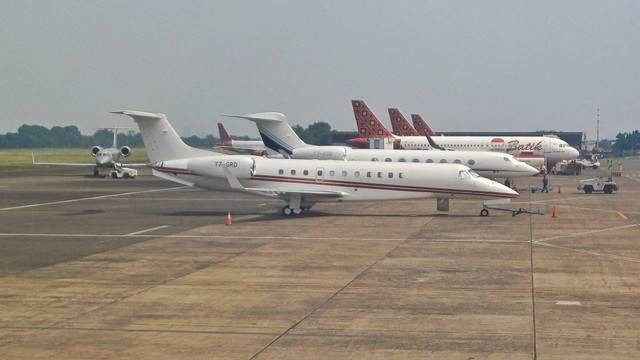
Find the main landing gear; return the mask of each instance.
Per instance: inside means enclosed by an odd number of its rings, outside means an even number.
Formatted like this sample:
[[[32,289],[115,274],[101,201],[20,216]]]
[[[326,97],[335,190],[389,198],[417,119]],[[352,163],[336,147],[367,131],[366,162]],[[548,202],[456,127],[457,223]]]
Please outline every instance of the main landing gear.
[[[302,196],[296,194],[292,194],[289,198],[288,204],[282,208],[282,214],[286,216],[300,215],[302,213],[310,210],[313,204],[303,201]]]
[[[303,213],[304,212],[309,211],[310,207],[303,207],[293,208],[287,205],[282,208],[282,214],[286,216],[299,215]]]

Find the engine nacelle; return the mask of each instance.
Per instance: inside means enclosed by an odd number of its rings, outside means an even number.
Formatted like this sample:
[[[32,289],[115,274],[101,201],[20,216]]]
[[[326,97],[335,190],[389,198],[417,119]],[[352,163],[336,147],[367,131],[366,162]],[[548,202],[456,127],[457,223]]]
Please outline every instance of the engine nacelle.
[[[348,148],[340,146],[318,146],[316,147],[302,148],[294,149],[291,155],[292,158],[297,159],[307,159],[330,160],[345,160],[347,156],[347,150]]]
[[[121,146],[120,152],[121,156],[126,157],[130,155],[131,153],[131,148],[127,146],[123,146],[122,148]]]
[[[97,153],[101,151],[103,149],[99,146],[93,146],[90,151],[91,155],[95,157]]]

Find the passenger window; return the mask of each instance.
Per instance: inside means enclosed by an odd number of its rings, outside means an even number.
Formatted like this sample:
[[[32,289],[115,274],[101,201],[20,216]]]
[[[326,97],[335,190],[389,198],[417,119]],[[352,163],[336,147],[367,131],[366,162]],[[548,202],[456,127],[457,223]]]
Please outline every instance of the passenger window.
[[[453,161],[455,162],[453,163],[461,164],[461,160],[457,159]]]
[[[401,171],[398,176],[400,178],[404,178],[403,174]]]
[[[317,170],[317,176],[322,176],[323,175],[323,171],[321,170]]]
[[[475,160],[471,159],[466,162],[470,165],[474,165],[476,163]]]
[[[309,175],[309,171],[308,170],[304,170],[303,173],[303,175]]]
[[[284,170],[283,169],[279,169],[278,172],[279,175],[283,175],[284,174]]]
[[[375,161],[373,162],[378,161],[378,158],[375,157],[371,159],[371,161]]]
[[[406,162],[405,158],[401,158],[397,161],[402,162]]]
[[[392,162],[392,159],[390,158],[385,158],[385,160],[383,161],[388,162]]]
[[[329,175],[333,177],[334,175],[335,177],[335,171],[333,170],[332,169],[329,173]]]
[[[427,158],[426,163],[432,163],[435,162],[431,159],[428,159]]]
[[[388,173],[388,178],[393,178],[393,173],[391,172]]]
[[[347,171],[343,170],[342,173],[342,177],[347,177],[348,174]]]
[[[441,158],[440,163],[447,163],[447,160],[446,159],[442,159]]]
[[[366,176],[369,178],[373,177],[372,176],[372,173],[371,172],[367,172]]]
[[[378,178],[382,178],[383,176],[382,177],[382,172],[378,172],[377,175]]]
[[[413,161],[411,162],[418,163],[421,161],[419,159],[415,158],[411,160]]]
[[[291,175],[296,175],[296,170],[293,169],[290,171]]]
[[[355,177],[360,177],[360,172],[359,171],[355,171],[354,174]]]

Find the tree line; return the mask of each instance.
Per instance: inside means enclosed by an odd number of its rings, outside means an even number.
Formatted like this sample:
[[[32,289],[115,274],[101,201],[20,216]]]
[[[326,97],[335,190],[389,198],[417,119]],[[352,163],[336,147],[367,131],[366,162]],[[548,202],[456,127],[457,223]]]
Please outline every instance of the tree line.
[[[38,125],[25,125],[19,127],[16,133],[10,132],[0,136],[0,148],[6,149],[17,148],[88,148],[95,145],[108,148],[113,142],[113,132],[109,129],[101,129],[96,131],[91,135],[82,135],[77,126],[54,126],[50,128]],[[331,144],[332,134],[331,126],[325,122],[318,122],[309,125],[306,129],[298,125],[293,126],[294,131],[306,142],[310,144],[321,145]],[[144,147],[140,132],[128,131],[118,133],[118,146]],[[194,136],[182,137],[183,141],[190,146],[202,148],[214,147],[218,142],[218,138],[210,134],[204,137]],[[236,140],[250,140],[248,136],[231,136]]]
[[[635,154],[640,151],[640,130],[635,130],[630,132],[618,133],[615,140],[614,144],[612,145],[612,149],[614,153],[623,155],[628,154]]]

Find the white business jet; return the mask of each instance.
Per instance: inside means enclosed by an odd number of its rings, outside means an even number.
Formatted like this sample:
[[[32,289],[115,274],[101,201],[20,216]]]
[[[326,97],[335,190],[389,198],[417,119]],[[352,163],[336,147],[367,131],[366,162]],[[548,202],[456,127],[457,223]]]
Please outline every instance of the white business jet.
[[[481,176],[494,178],[498,177],[505,178],[526,177],[536,175],[539,171],[531,166],[519,161],[509,154],[484,151],[445,151],[432,149],[427,151],[423,150],[362,149],[354,149],[343,146],[319,146],[307,144],[293,131],[284,114],[275,112],[241,115],[225,115],[225,116],[241,118],[255,122],[265,145],[272,150],[294,159],[344,160],[351,161],[366,161],[428,163],[450,163],[463,164],[469,167]]]
[[[186,185],[215,190],[244,192],[281,199],[287,203],[282,210],[283,215],[299,214],[309,209],[317,202],[398,200],[432,198],[464,198],[485,199],[516,198],[518,193],[509,188],[491,180],[481,177],[464,165],[454,164],[430,164],[334,161],[328,160],[304,160],[276,159],[247,155],[225,155],[188,146],[180,138],[163,114],[124,110],[113,112],[130,116],[139,126],[153,170],[153,175]]]
[[[94,163],[67,163],[45,162],[40,162],[36,161],[34,153],[32,153],[32,164],[35,165],[61,166],[78,167],[93,167],[93,175],[97,177],[105,175],[105,171],[115,170],[122,173],[123,166],[136,167],[144,167],[148,165],[145,163],[129,163],[123,164],[122,159],[132,154],[132,149],[128,146],[123,146],[118,148],[117,140],[118,128],[113,128],[113,145],[108,148],[103,148],[97,145],[93,146],[90,150],[90,155],[94,157]],[[128,178],[130,173],[125,171],[123,177]]]

